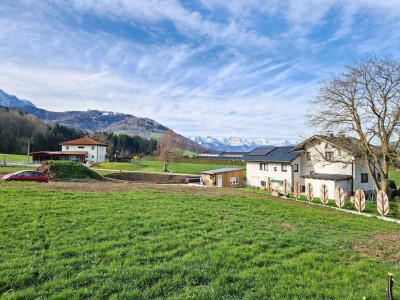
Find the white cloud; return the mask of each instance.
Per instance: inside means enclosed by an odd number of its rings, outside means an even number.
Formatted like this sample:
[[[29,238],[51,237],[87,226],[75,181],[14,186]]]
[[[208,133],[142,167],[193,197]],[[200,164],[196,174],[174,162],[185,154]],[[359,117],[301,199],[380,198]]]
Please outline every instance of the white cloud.
[[[202,0],[198,2],[206,12],[176,1],[144,0],[131,1],[127,0],[21,1],[16,3],[6,0],[0,4],[0,88],[19,97],[31,100],[40,107],[52,110],[76,110],[97,109],[117,111],[152,118],[185,135],[242,135],[254,137],[296,138],[298,132],[305,128],[302,117],[320,79],[328,76],[354,57],[373,50],[379,53],[391,51],[398,55],[400,4],[396,1],[377,2],[370,0],[349,3],[344,0],[318,0],[276,1]],[[124,26],[125,30],[144,29],[147,38],[141,39],[122,34],[114,26]],[[88,15],[98,21],[113,22],[111,28],[91,27]],[[365,30],[354,25],[360,20],[360,15],[370,21],[369,35],[365,37]],[[166,22],[179,33],[173,36],[163,26]],[[314,36],[317,31],[326,31],[325,35]],[[280,29],[274,32],[274,26]],[[219,14],[224,11],[222,19]]]

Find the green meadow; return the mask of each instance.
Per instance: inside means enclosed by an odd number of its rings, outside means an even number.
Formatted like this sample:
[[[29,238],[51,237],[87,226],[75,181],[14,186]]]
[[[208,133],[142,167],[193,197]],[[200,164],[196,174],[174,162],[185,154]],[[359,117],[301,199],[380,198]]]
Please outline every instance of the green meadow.
[[[184,189],[158,190],[154,189],[111,192],[71,192],[48,189],[54,185],[17,184],[0,183],[0,294],[2,299],[109,299],[353,299],[385,299],[387,272],[392,273],[395,279],[394,294],[400,296],[400,225],[310,205],[232,189]]]
[[[95,168],[103,169],[118,170],[129,171],[152,172],[163,172],[164,167],[163,162],[159,161],[142,161],[144,162],[128,163],[123,163],[105,162],[100,164]],[[201,164],[189,163],[170,163],[168,168],[170,172],[176,173],[193,174],[199,174],[204,171],[214,169],[226,167],[245,168],[232,165]]]

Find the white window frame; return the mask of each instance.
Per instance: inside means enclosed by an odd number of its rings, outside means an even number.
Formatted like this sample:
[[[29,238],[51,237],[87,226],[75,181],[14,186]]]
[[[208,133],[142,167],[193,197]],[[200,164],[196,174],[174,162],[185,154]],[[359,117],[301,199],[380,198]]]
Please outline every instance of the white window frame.
[[[237,177],[230,177],[230,183],[231,185],[235,185],[239,184],[239,178]]]

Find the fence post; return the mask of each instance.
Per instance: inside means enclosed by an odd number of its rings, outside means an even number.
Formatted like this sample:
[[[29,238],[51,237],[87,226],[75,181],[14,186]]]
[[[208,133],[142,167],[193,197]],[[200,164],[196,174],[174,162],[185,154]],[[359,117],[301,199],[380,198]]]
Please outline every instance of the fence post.
[[[395,299],[393,297],[393,290],[392,292],[394,281],[392,277],[394,276],[390,273],[388,273],[388,281],[387,296],[387,300],[391,300]]]

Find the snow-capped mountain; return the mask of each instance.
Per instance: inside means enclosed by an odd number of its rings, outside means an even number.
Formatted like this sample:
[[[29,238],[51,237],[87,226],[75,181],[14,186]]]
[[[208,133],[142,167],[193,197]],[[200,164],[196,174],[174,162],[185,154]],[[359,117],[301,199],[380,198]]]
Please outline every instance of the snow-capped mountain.
[[[205,147],[210,148],[221,151],[239,151],[243,152],[252,150],[257,147],[262,146],[272,145],[279,146],[291,146],[296,144],[296,140],[271,140],[263,138],[253,139],[249,139],[238,137],[215,137],[207,136],[205,137],[195,136],[190,138],[190,140]]]
[[[26,106],[35,107],[36,107],[33,103],[27,100],[24,100],[20,99],[13,95],[11,95],[7,93],[0,89],[0,106],[2,106],[12,108],[25,108]]]

